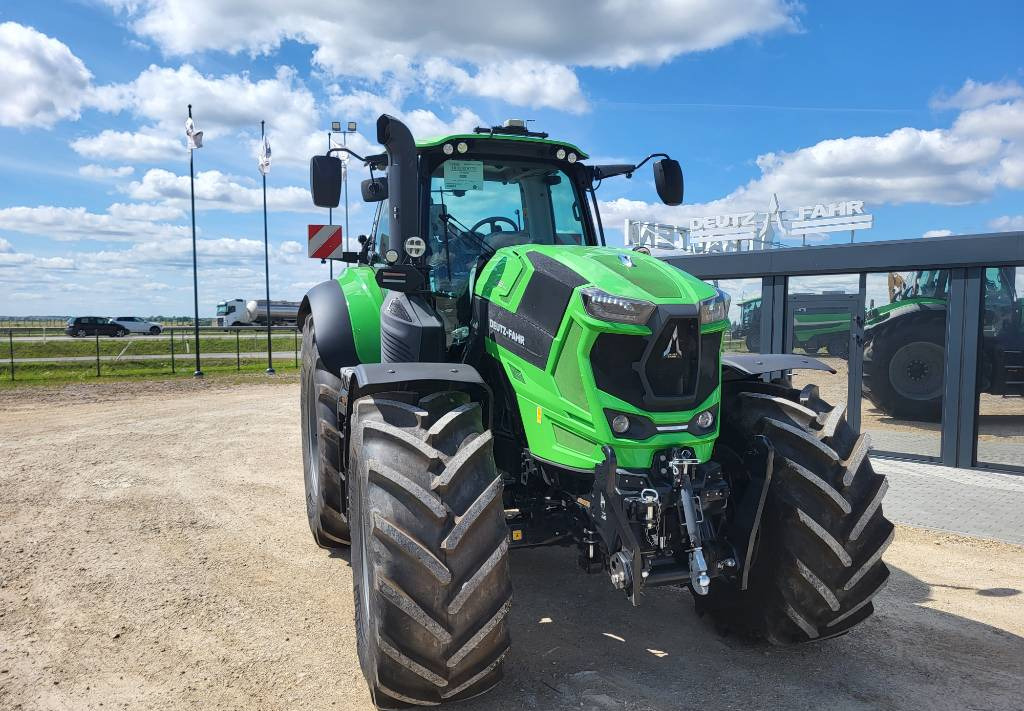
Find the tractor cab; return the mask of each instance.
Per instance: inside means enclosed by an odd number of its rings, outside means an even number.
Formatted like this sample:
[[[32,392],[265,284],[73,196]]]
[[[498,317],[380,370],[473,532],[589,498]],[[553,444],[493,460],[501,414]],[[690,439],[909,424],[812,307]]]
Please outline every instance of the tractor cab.
[[[477,128],[472,132],[414,141],[405,125],[384,115],[378,123],[378,140],[389,150],[384,154],[361,157],[373,176],[361,186],[365,201],[379,202],[371,234],[362,239],[362,250],[351,254],[353,262],[385,270],[389,281],[377,283],[388,291],[415,294],[438,316],[445,338],[428,337],[428,343],[444,341],[443,355],[431,348],[430,358],[459,359],[471,326],[473,291],[477,275],[498,251],[510,247],[600,247],[605,243],[594,191],[603,179],[621,175],[629,176],[653,158],[655,185],[664,203],[674,205],[682,202],[683,180],[679,164],[663,154],[649,156],[637,164],[584,165],[588,155],[572,143],[549,138],[546,133],[529,130],[523,120],[511,119],[499,126]],[[336,206],[340,187],[340,160],[329,154],[311,160],[311,189],[317,206]],[[406,340],[408,328],[400,324],[390,340]],[[377,170],[386,170],[386,177],[374,175]]]

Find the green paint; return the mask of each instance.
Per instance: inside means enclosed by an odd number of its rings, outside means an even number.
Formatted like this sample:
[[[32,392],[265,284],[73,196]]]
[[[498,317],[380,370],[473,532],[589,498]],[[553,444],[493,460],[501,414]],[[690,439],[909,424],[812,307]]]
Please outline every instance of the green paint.
[[[380,308],[384,298],[384,293],[376,282],[374,268],[364,265],[346,267],[336,279],[346,299],[357,354],[361,363],[380,363]]]
[[[705,402],[688,411],[648,413],[597,389],[588,355],[599,333],[647,335],[651,332],[644,326],[611,323],[595,319],[585,312],[578,288],[571,298],[547,363],[540,369],[489,339],[485,341],[485,350],[502,364],[516,397],[529,448],[538,457],[570,467],[590,469],[601,461],[600,444],[611,444],[622,467],[649,468],[654,452],[675,446],[691,446],[701,461],[709,460],[717,431],[699,438],[686,432],[659,434],[639,443],[614,436],[603,413],[606,408],[648,417],[656,424],[680,424],[720,401],[720,388],[716,388]],[[527,246],[503,248],[483,269],[477,281],[476,294],[511,311],[516,311],[533,270],[527,255],[535,250],[561,262],[592,284],[618,296],[651,300],[655,303],[696,303],[715,295],[715,288],[650,256],[611,248],[563,246]],[[644,279],[632,279],[620,272],[618,254],[629,254],[637,269],[658,270],[671,287],[647,284],[651,289],[644,288]],[[724,331],[728,321],[705,325],[701,332]],[[518,276],[510,288],[505,277],[513,272]],[[502,278],[491,278],[499,270]]]
[[[528,136],[520,136],[504,134],[489,134],[485,133],[479,134],[473,133],[471,134],[453,134],[445,136],[430,138],[416,141],[417,148],[421,150],[438,147],[448,142],[461,140],[472,141],[510,141],[535,143],[557,147],[563,147],[568,151],[574,151],[582,161],[590,156],[573,144],[564,141]]]

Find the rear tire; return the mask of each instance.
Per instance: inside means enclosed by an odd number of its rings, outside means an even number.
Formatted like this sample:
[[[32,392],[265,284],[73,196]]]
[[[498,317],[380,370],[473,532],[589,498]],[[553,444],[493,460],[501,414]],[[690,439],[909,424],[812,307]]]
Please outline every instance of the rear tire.
[[[341,437],[338,419],[338,403],[341,381],[338,376],[327,370],[319,355],[312,316],[308,316],[303,329],[301,380],[301,430],[307,517],[313,538],[320,547],[331,549],[348,545],[350,537],[345,484],[341,463]]]
[[[867,454],[870,445],[866,435],[856,436],[844,418],[845,407],[831,407],[817,396],[817,388],[810,387],[801,392],[780,385],[748,383],[732,385],[724,393],[722,431],[715,450],[718,460],[736,462],[752,447],[754,435],[764,435],[775,449],[774,471],[764,509],[747,590],[724,580],[712,582],[709,596],[696,598],[698,612],[708,612],[721,628],[760,637],[780,646],[841,635],[873,614],[872,599],[885,584],[890,572],[880,558],[894,536],[894,527],[883,515],[881,501],[888,487],[884,477],[874,472]]]
[[[405,392],[363,397],[354,404],[349,463],[352,474],[352,558],[358,654],[374,703],[381,708],[399,709],[465,699],[486,692],[500,680],[509,642],[506,621],[511,602],[511,586],[508,564],[508,532],[503,513],[502,482],[494,464],[492,436],[482,426],[480,406],[459,392],[440,392],[421,398]]]
[[[918,321],[899,328],[891,327],[873,336],[864,361],[864,394],[877,406],[893,417],[921,421],[937,422],[941,420],[945,356],[944,333],[941,321]]]

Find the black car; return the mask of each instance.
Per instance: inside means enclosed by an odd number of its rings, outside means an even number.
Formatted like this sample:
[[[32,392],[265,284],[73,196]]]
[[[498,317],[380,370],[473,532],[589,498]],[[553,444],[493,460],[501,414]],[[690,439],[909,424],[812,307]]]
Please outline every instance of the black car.
[[[65,330],[68,335],[75,337],[93,336],[98,334],[113,337],[122,337],[128,334],[128,330],[123,326],[113,322],[107,317],[77,317],[69,319]]]

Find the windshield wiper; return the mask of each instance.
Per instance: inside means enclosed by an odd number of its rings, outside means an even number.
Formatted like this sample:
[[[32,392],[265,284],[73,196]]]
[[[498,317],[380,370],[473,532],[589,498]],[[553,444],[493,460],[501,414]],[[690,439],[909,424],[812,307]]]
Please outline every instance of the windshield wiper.
[[[478,234],[463,224],[456,218],[446,213],[441,216],[442,221],[445,223],[446,237],[447,240],[448,221],[452,221],[459,227],[462,234],[470,238],[479,246],[491,255],[495,254],[496,250],[492,247]]]

